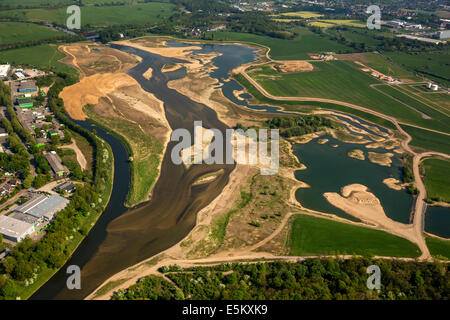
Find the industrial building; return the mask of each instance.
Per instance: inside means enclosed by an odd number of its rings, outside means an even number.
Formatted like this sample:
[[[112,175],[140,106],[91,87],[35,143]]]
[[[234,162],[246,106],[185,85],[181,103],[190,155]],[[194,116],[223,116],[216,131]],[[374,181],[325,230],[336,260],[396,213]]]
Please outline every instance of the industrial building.
[[[53,220],[57,212],[61,211],[63,209],[69,204],[69,200],[63,197],[56,195],[49,196],[43,195],[39,195],[20,206],[14,210],[15,214],[20,213],[28,215],[33,217],[41,221],[49,221]]]
[[[4,65],[0,65],[0,78],[4,78],[8,76],[11,66],[8,64],[2,64]]]
[[[64,192],[71,193],[75,191],[76,187],[77,186],[73,183],[69,181],[68,181],[59,185],[54,189],[59,192]]]
[[[32,234],[35,230],[34,225],[23,221],[6,216],[2,215],[0,218],[0,232],[4,237],[5,239],[16,242],[20,242],[22,240],[28,235]]]
[[[36,85],[35,85],[34,81],[28,81],[24,80],[26,81],[21,81],[18,88],[18,92],[22,93],[35,92],[37,91]]]
[[[60,158],[56,153],[55,151],[51,151],[44,154],[52,169],[57,176],[61,177],[65,175],[69,174],[70,171],[68,170],[66,166],[63,165]]]

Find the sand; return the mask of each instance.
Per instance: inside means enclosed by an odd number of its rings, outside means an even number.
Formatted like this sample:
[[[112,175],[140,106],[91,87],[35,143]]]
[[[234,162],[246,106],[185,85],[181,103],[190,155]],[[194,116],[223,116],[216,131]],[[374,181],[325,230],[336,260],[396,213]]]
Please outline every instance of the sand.
[[[135,85],[139,86],[139,84],[130,76],[124,73],[106,73],[102,74],[97,74],[85,77],[79,82],[62,90],[59,96],[64,100],[64,105],[67,112],[74,120],[85,120],[87,117],[83,111],[83,107],[88,104],[98,104],[100,98],[105,97],[109,94],[122,87]]]
[[[383,183],[391,189],[399,191],[405,189],[405,187],[409,184],[402,184],[398,179],[392,178],[388,178],[383,180]]]
[[[373,163],[383,166],[385,166],[390,167],[392,163],[392,157],[395,155],[392,153],[381,153],[369,152],[368,155],[369,160]]]
[[[365,160],[365,156],[363,151],[358,149],[354,149],[356,150],[349,151],[347,155],[352,158],[359,160]]]
[[[166,41],[162,42],[163,47],[154,47],[146,46],[144,41],[133,41],[125,40],[123,41],[117,41],[113,43],[132,47],[167,57],[176,58],[181,58],[185,57],[190,54],[194,50],[201,50],[200,46],[173,47],[165,47]]]
[[[326,144],[329,140],[330,139],[320,139],[319,138],[318,143],[324,145],[322,144]]]
[[[148,80],[152,77],[153,69],[150,67],[147,71],[143,73],[143,77]]]
[[[282,73],[304,72],[313,71],[314,68],[312,64],[306,61],[302,61],[298,60],[299,61],[281,61],[277,64],[273,68]]]

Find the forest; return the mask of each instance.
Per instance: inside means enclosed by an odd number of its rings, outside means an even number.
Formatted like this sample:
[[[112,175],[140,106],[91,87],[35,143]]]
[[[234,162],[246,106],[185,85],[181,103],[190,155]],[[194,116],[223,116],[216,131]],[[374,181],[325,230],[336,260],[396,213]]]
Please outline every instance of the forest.
[[[328,118],[320,116],[312,115],[307,115],[303,116],[299,115],[300,116],[288,117],[276,117],[266,121],[265,123],[269,128],[274,129],[280,129],[280,135],[287,138],[299,136],[320,131],[324,129],[325,127],[330,128],[334,128],[338,126],[333,121]]]
[[[431,263],[425,262],[374,259],[369,257],[356,257],[349,259],[308,259],[297,263],[283,262],[249,263],[230,263],[213,267],[198,267],[183,269],[178,266],[169,266],[158,269],[171,283],[158,276],[149,276],[141,278],[137,283],[126,289],[115,292],[112,300],[136,300],[140,299],[161,300],[264,300],[340,300],[344,299],[363,300],[389,300],[448,299],[450,291],[450,279],[447,265],[436,262]],[[373,264],[381,269],[381,290],[371,290],[367,289],[367,268]]]

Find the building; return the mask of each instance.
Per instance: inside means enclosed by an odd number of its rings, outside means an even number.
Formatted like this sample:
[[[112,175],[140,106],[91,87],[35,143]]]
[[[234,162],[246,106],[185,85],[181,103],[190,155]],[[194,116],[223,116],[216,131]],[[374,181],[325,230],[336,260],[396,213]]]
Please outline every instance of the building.
[[[68,181],[59,185],[54,189],[59,192],[64,192],[71,193],[75,191],[76,187],[77,186],[73,183],[69,181]]]
[[[57,195],[47,196],[43,195],[39,195],[20,206],[14,210],[15,214],[20,213],[28,215],[38,219],[40,221],[49,221],[53,220],[57,212],[61,211],[63,209],[69,204],[69,200],[63,197]]]
[[[11,241],[18,242],[22,240],[28,235],[32,234],[34,231],[34,225],[23,221],[6,216],[2,215],[0,218],[0,233],[3,234],[4,238]]]
[[[449,39],[450,37],[450,30],[443,30],[445,31],[440,31],[439,34],[439,39]]]
[[[62,163],[60,158],[56,153],[55,151],[53,151],[45,153],[45,156],[55,174],[60,177],[65,176],[63,175],[69,174],[69,170]]]
[[[8,76],[11,66],[8,64],[2,64],[4,65],[0,65],[0,78],[4,78]]]
[[[38,91],[37,90],[35,83],[32,81],[21,81],[19,86],[18,88],[18,92],[23,93],[34,92]]]

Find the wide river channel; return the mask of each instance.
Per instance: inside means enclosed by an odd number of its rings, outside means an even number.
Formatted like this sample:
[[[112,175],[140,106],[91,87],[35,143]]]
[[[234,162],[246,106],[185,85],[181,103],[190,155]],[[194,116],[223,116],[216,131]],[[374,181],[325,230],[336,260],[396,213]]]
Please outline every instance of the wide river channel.
[[[176,143],[169,143],[162,162],[161,174],[154,188],[151,200],[134,208],[126,208],[124,204],[130,184],[130,171],[127,151],[115,137],[85,121],[76,121],[83,127],[96,130],[98,135],[111,145],[115,161],[112,197],[105,211],[88,235],[65,265],[43,286],[33,295],[31,299],[83,299],[115,273],[144,260],[172,246],[184,238],[194,227],[197,213],[219,195],[227,182],[234,165],[192,165],[187,169],[182,165],[173,164],[170,157],[171,151]],[[381,200],[388,215],[395,220],[407,223],[413,200],[403,192],[394,191],[380,185],[383,179],[390,176],[399,177],[399,162],[395,159],[393,168],[381,167],[367,162],[352,159],[343,154],[349,149],[357,147],[337,142],[332,142],[346,147],[336,148],[311,142],[307,144],[296,146],[294,151],[307,166],[308,170],[296,173],[297,178],[310,184],[312,188],[297,191],[296,197],[308,208],[337,214],[349,218],[346,214],[328,204],[321,194],[325,192],[338,192],[340,187],[350,183],[361,183],[369,186]],[[227,127],[218,119],[215,111],[167,87],[167,81],[185,77],[185,68],[164,74],[161,70],[166,63],[185,62],[178,59],[164,57],[127,46],[111,45],[115,48],[142,57],[142,62],[128,72],[144,89],[163,101],[167,119],[172,129],[184,128],[193,133],[193,121],[202,121],[204,128],[217,128],[223,132]],[[210,76],[218,80],[225,97],[238,104],[252,109],[274,113],[284,113],[271,106],[254,106],[247,103],[248,95],[240,95],[244,100],[236,99],[232,90],[242,90],[241,86],[235,81],[226,81],[231,70],[241,65],[254,61],[257,57],[256,50],[240,45],[205,45],[193,53],[218,52],[222,54],[212,60],[216,68]],[[67,276],[66,271],[69,264],[81,267],[81,290],[67,290],[66,285]],[[209,184],[192,185],[200,176],[223,168],[222,174]],[[154,71],[149,81],[141,75],[151,67]],[[443,236],[442,231],[450,228],[443,228],[439,222],[435,222],[437,234]],[[168,46],[187,46],[187,44],[168,42]],[[433,217],[444,217],[442,213]]]

